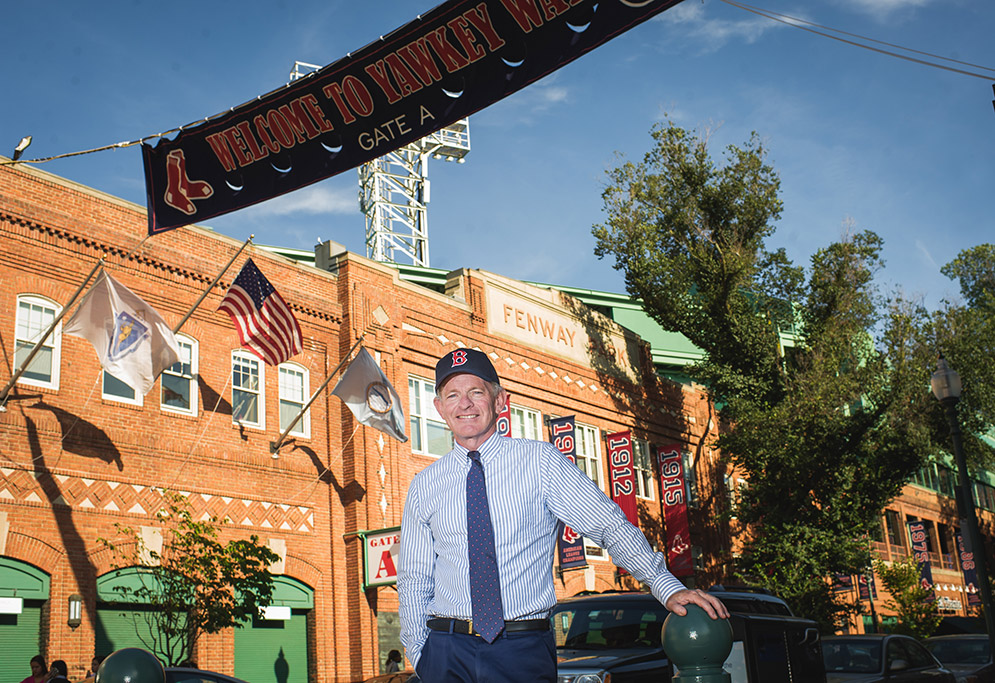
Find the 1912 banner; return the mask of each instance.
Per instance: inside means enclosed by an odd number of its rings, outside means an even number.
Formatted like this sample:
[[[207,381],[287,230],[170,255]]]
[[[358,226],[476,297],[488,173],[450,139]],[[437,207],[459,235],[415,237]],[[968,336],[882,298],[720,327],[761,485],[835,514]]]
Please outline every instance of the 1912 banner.
[[[511,421],[510,400],[510,396],[508,396],[504,406],[497,416],[496,429],[497,433],[506,437],[511,437]]]
[[[679,443],[657,447],[657,455],[660,472],[664,514],[666,526],[667,544],[667,568],[677,577],[693,575],[693,568],[687,511],[686,487],[683,463],[682,447]]]
[[[909,520],[907,524],[911,541],[911,548],[918,565],[920,573],[920,585],[930,590],[930,595],[925,599],[931,602],[936,600],[933,590],[933,580],[931,570],[931,564],[928,552],[927,532],[924,521],[918,520]]]
[[[630,430],[606,435],[609,461],[611,499],[622,509],[630,523],[639,527],[638,512],[635,491],[635,480],[633,450]]]
[[[560,521],[558,537],[558,550],[561,569],[571,569],[587,566],[583,537],[568,526]],[[572,462],[576,462],[575,416],[567,416],[550,420],[550,440],[559,451]]]
[[[303,187],[362,164],[437,131],[521,89],[656,14],[677,4],[681,0],[449,0],[369,45],[295,82],[182,130],[173,141],[162,137],[154,146],[142,143],[150,235],[240,209]]]

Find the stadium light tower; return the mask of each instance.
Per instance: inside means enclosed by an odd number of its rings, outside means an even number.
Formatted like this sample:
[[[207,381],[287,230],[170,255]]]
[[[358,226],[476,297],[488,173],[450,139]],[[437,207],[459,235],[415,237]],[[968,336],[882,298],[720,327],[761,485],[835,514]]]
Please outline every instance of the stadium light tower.
[[[438,131],[365,164],[359,167],[359,206],[365,217],[366,231],[366,256],[376,261],[400,263],[426,267],[430,266],[427,206],[430,200],[430,182],[428,176],[429,158],[462,164],[470,150],[468,119],[461,119]],[[290,75],[291,82],[321,67],[297,61]]]

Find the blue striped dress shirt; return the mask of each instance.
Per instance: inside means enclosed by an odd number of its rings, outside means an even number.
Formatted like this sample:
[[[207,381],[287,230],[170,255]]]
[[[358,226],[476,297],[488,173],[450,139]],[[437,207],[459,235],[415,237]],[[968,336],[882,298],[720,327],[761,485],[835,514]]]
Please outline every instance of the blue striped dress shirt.
[[[505,620],[546,618],[556,602],[552,570],[558,520],[562,521],[608,551],[615,563],[649,586],[660,603],[685,586],[666,569],[664,554],[653,552],[641,531],[629,523],[622,511],[593,482],[550,443],[523,439],[513,439],[494,434],[479,448],[484,470],[494,532]],[[465,619],[472,617],[467,546],[465,482],[470,465],[466,448],[457,444],[452,451],[415,476],[409,488],[402,519],[397,587],[400,601],[401,639],[412,666],[416,666],[429,631],[425,623],[432,615]]]

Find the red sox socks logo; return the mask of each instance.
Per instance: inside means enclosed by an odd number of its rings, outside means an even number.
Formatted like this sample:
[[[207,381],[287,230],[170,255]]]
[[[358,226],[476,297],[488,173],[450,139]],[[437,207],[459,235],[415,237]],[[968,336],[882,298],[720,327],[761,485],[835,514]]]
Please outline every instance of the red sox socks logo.
[[[464,364],[468,361],[467,352],[464,350],[458,350],[453,352],[452,357],[452,367],[456,367],[460,366]]]
[[[188,215],[192,215],[198,211],[192,200],[197,199],[205,199],[213,195],[213,187],[205,181],[197,180],[191,180],[186,173],[184,152],[180,149],[172,150],[167,156],[166,165],[168,186],[163,196],[166,204]]]

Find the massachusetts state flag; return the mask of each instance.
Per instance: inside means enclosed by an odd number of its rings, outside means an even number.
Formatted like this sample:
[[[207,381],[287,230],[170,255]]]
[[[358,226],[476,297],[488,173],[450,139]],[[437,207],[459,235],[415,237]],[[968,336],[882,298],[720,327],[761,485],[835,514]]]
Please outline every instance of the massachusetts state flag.
[[[66,325],[63,333],[84,337],[93,344],[104,370],[144,396],[150,390],[159,374],[179,360],[178,347],[170,327],[150,305],[102,270],[96,281],[75,313]]]
[[[336,385],[332,392],[343,400],[359,422],[379,430],[393,437],[403,443],[409,439],[405,434],[405,420],[398,395],[376,362],[364,348],[360,348],[359,352],[350,364]]]
[[[298,323],[287,304],[256,266],[250,258],[245,263],[217,309],[229,313],[237,329],[241,345],[254,353],[268,364],[276,365],[286,361],[302,350],[302,334]]]

